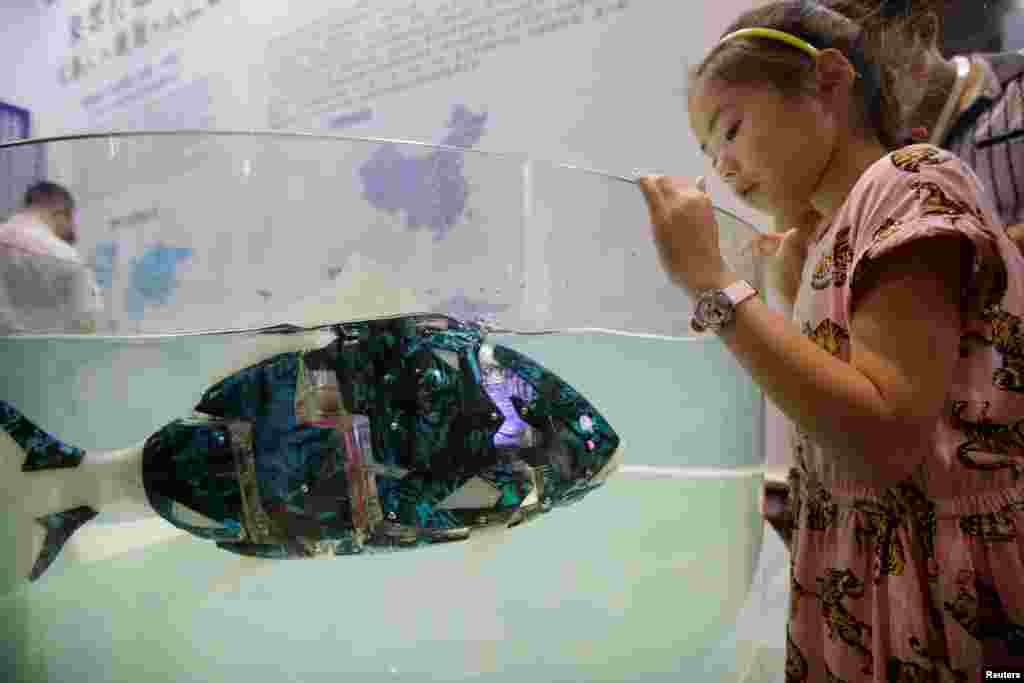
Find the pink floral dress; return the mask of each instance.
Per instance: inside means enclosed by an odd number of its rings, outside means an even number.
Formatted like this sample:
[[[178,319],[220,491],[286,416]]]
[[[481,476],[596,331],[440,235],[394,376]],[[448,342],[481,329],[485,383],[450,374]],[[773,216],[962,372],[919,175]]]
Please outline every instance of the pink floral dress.
[[[943,416],[918,453],[893,452],[891,457],[916,459],[914,475],[896,487],[885,488],[855,475],[856,470],[817,446],[797,428],[793,429],[794,467],[790,474],[789,512],[794,520],[790,617],[787,638],[787,681],[975,681],[983,662],[991,667],[996,660],[1024,671],[1024,531],[1024,260],[1008,236],[973,171],[954,155],[925,144],[894,151],[873,165],[860,179],[838,213],[812,240],[793,317],[808,338],[849,363],[852,287],[863,272],[860,265],[909,242],[933,236],[962,235],[973,245],[973,262],[966,260],[960,359],[948,389]],[[932,312],[921,309],[920,323],[927,326]]]

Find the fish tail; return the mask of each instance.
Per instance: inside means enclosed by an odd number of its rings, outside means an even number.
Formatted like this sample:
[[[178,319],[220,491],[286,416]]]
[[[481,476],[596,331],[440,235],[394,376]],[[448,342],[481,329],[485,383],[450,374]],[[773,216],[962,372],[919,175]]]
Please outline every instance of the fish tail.
[[[0,400],[0,430],[5,431],[25,453],[26,458],[20,469],[24,472],[36,472],[47,470],[79,467],[86,454],[85,450],[67,444],[41,429],[8,402]],[[99,514],[90,506],[80,506],[74,508],[37,517],[36,521],[47,530],[43,546],[29,575],[29,580],[34,582],[46,572],[56,559],[67,542],[76,531]]]
[[[40,553],[28,577],[30,581],[34,582],[42,576],[56,559],[67,542],[75,532],[98,515],[97,511],[87,506],[81,506],[64,511],[45,515],[36,519],[46,530],[46,536]]]
[[[52,469],[79,467],[86,454],[85,450],[65,443],[40,428],[8,402],[0,400],[0,428],[8,434],[26,454],[26,459],[21,468],[24,473]]]

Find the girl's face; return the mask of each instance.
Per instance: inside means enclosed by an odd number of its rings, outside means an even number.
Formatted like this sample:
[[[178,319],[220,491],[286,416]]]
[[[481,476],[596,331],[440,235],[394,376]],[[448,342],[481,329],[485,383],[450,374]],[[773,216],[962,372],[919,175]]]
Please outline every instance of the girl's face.
[[[715,170],[745,204],[770,214],[802,209],[809,203],[831,159],[836,141],[836,125],[818,99],[807,95],[787,96],[769,84],[734,85],[703,78],[694,85],[689,98],[690,125],[704,152],[712,161]]]

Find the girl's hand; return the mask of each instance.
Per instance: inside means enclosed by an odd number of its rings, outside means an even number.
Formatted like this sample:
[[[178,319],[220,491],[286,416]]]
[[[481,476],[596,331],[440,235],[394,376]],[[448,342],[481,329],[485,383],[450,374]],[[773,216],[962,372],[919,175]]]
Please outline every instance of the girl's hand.
[[[732,277],[721,254],[719,243],[719,227],[714,215],[714,208],[706,192],[703,177],[692,184],[683,179],[664,176],[645,176],[637,180],[647,202],[655,241],[662,267],[673,283],[692,294],[701,290],[723,288],[739,278]]]
[[[794,221],[783,218],[776,218],[776,227],[790,226],[790,229],[780,232],[762,233],[748,244],[746,250],[756,250],[757,254],[767,261],[766,273],[769,285],[777,292],[785,304],[791,308],[796,299],[807,254],[809,239],[822,216],[812,209],[807,209]]]
[[[769,286],[775,290],[787,307],[792,308],[798,292],[807,252],[806,245],[795,228],[784,233],[765,233],[757,237],[748,245],[747,250],[756,249],[758,253],[766,262],[766,276]]]

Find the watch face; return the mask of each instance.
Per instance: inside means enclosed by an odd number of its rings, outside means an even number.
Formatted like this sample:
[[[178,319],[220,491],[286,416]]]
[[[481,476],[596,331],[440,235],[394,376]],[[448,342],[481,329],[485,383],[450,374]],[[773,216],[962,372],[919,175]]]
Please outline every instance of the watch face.
[[[712,312],[711,314],[716,321],[723,321],[728,315],[731,308],[731,303],[724,294],[720,294],[714,298],[711,306]]]
[[[726,309],[725,309],[713,304],[709,311],[707,318],[708,322],[713,325],[720,325],[725,322],[728,314]]]
[[[710,327],[718,327],[728,322],[731,310],[731,306],[727,296],[722,293],[716,296],[705,299],[700,302],[698,306],[698,315],[701,321],[706,325]]]

